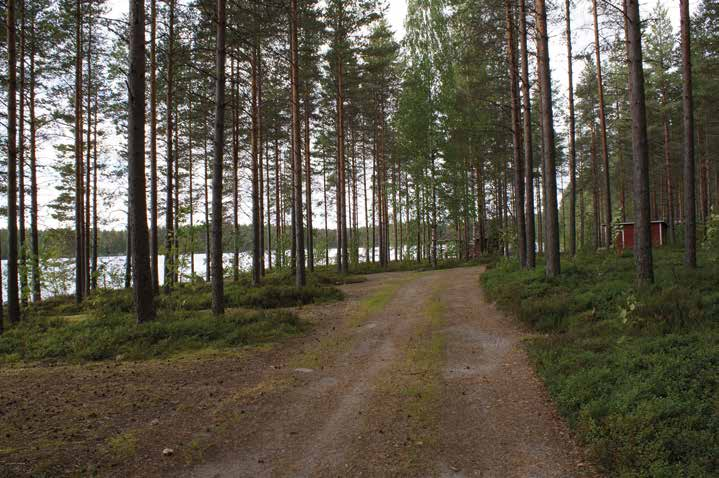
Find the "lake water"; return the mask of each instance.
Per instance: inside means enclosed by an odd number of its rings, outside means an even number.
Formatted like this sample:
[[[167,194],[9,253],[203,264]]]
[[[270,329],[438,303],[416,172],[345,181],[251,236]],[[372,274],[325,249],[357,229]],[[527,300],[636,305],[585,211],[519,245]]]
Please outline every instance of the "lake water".
[[[75,269],[74,257],[54,260],[42,265],[42,272],[43,282],[42,287],[42,298],[74,293]],[[98,258],[98,286],[105,288],[124,288],[126,260],[126,256],[106,256]],[[182,282],[190,281],[191,274],[191,255],[181,255],[179,268]],[[194,254],[194,266],[195,274],[201,278],[205,278],[206,268],[206,254]],[[245,271],[251,270],[252,264],[252,256],[250,252],[241,252],[239,256],[240,270]],[[7,260],[2,260],[2,276],[3,298],[6,299],[7,289]],[[223,258],[223,263],[226,270],[231,268],[233,263],[233,253],[224,253]],[[159,260],[159,278],[161,286],[164,281],[164,256],[160,255]],[[337,248],[329,250],[329,264],[335,264]],[[315,265],[325,265],[325,253],[315,257]],[[365,249],[360,247],[360,262],[365,258]],[[277,264],[277,256],[274,252],[272,256],[273,264]],[[375,251],[376,258],[380,257],[378,247]],[[289,261],[289,251],[285,256],[285,261]],[[268,266],[268,259],[265,254],[265,265]],[[394,257],[393,249],[390,257]]]

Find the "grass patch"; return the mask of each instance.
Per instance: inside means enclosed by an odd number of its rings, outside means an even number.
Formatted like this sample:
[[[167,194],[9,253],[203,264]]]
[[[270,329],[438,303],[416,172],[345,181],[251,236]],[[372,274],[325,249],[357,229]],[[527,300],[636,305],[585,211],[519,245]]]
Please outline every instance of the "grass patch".
[[[124,461],[132,459],[137,454],[137,437],[133,432],[129,431],[109,438],[106,441],[105,447],[111,463],[119,464]]]
[[[388,385],[390,393],[396,394],[399,403],[397,407],[407,413],[407,431],[409,443],[405,450],[406,455],[402,462],[402,475],[412,475],[424,472],[429,464],[426,463],[427,455],[425,451],[436,448],[439,444],[439,427],[441,384],[441,368],[445,362],[446,336],[440,331],[443,321],[442,316],[444,308],[439,298],[439,291],[427,299],[425,306],[425,318],[413,333],[416,339],[412,341],[406,350],[404,360],[400,368],[394,375],[396,381]]]
[[[331,356],[339,352],[348,350],[355,335],[347,334],[332,334],[323,337],[314,345],[292,360],[289,366],[293,368],[321,368],[322,364],[328,362]],[[390,302],[402,285],[416,278],[412,276],[395,280],[383,285],[375,292],[358,302],[355,310],[349,318],[347,324],[351,329],[361,326],[374,314],[379,312]]]
[[[665,248],[655,251],[656,284],[647,288],[636,288],[634,281],[634,258],[630,255],[594,254],[563,261],[562,276],[547,281],[541,266],[535,271],[520,271],[514,263],[500,262],[481,278],[489,297],[502,309],[548,335],[529,342],[529,352],[559,409],[587,446],[598,464],[611,476],[636,477],[707,477],[719,475],[719,295],[716,286],[719,281],[719,267],[704,262],[697,271],[687,271],[682,265],[682,251]]]
[[[228,310],[223,317],[215,318],[208,311],[196,312],[161,312],[155,321],[138,325],[130,314],[124,313],[93,317],[80,321],[69,321],[56,317],[38,317],[23,321],[0,336],[0,362],[35,361],[89,361],[121,358],[134,360],[169,356],[174,354],[208,348],[217,349],[267,343],[302,332],[307,326],[296,315],[285,311],[248,311]]]
[[[293,313],[269,310],[342,300],[344,296],[335,285],[366,280],[360,276],[343,277],[329,270],[308,274],[308,285],[303,288],[294,287],[294,277],[288,269],[267,274],[261,286],[252,287],[250,274],[242,274],[238,282],[228,282],[225,287],[225,302],[229,309],[223,318],[213,319],[208,311],[211,306],[211,287],[203,281],[179,284],[170,294],[161,294],[155,299],[159,318],[151,323],[137,325],[132,318],[133,306],[132,291],[128,289],[114,290],[104,289],[96,290],[81,304],[76,304],[73,296],[58,296],[30,305],[24,312],[24,321],[7,329],[0,337],[0,363],[35,361],[91,361],[118,358],[145,359],[203,350],[214,350],[245,345],[260,345],[270,343],[283,337],[299,333],[306,328]]]
[[[350,327],[357,327],[361,325],[372,315],[381,311],[390,301],[394,297],[396,293],[402,286],[411,281],[416,279],[415,275],[411,275],[400,279],[392,281],[384,285],[377,291],[368,297],[359,302],[356,310],[352,316],[350,322]]]

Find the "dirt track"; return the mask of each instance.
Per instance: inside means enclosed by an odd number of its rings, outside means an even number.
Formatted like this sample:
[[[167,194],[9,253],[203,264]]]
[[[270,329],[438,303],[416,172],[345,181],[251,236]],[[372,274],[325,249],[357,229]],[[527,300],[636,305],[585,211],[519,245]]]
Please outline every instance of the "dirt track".
[[[332,331],[277,367],[269,381],[286,385],[262,398],[243,405],[246,416],[235,428],[222,453],[214,454],[206,463],[186,471],[189,477],[326,476],[398,476],[577,477],[593,475],[564,425],[557,415],[529,364],[521,344],[524,333],[483,299],[478,280],[480,268],[465,268],[442,271],[371,276],[368,284],[347,286],[353,299],[344,310],[346,317]],[[384,293],[382,306],[358,312],[364,299]]]
[[[0,370],[0,478],[33,476],[204,477],[433,477],[594,477],[531,368],[520,342],[526,334],[484,300],[478,281],[482,269],[474,267],[430,272],[371,274],[366,282],[342,286],[348,298],[344,302],[300,308],[298,312],[314,325],[311,333],[266,348],[200,353],[168,359],[139,362],[118,361],[51,367],[38,365]]]

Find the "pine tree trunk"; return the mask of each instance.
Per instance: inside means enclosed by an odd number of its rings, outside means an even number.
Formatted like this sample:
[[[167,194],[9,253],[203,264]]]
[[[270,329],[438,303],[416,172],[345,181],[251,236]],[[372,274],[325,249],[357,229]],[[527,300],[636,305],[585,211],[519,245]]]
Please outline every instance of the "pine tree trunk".
[[[686,266],[690,268],[696,268],[697,264],[696,239],[696,209],[695,186],[694,119],[692,83],[691,48],[691,31],[688,0],[680,0],[682,67],[682,97],[684,140],[683,144],[684,168],[684,195],[685,253],[684,261]]]
[[[368,264],[370,261],[370,253],[369,220],[368,200],[367,189],[367,176],[366,153],[366,140],[363,130],[362,146],[363,190],[364,211],[365,223],[365,259]]]
[[[132,217],[128,209],[127,225],[126,240],[126,257],[125,266],[124,289],[130,289],[132,285],[132,252],[133,248],[132,241]]]
[[[338,57],[337,60],[338,65],[337,70],[337,179],[337,245],[338,249],[337,254],[337,260],[338,272],[343,273],[348,273],[348,265],[345,260],[347,255],[345,252],[347,249],[346,239],[345,190],[345,157],[344,123],[345,119],[344,110],[344,70],[342,62],[342,58]]]
[[[212,242],[211,246],[212,262],[211,268],[212,284],[212,311],[215,316],[224,314],[224,279],[222,237],[223,213],[223,176],[225,109],[225,64],[226,60],[225,39],[226,24],[225,20],[226,0],[217,0],[216,20],[217,24],[216,39],[215,81],[215,111],[214,152],[212,174]]]
[[[30,174],[31,216],[30,220],[31,236],[32,293],[33,293],[33,301],[38,303],[41,299],[41,276],[39,262],[38,203],[37,162],[37,141],[36,137],[38,129],[35,112],[35,105],[36,101],[35,94],[36,79],[35,62],[36,37],[35,24],[35,13],[31,21],[31,32],[32,40],[30,54],[29,115],[30,113]]]
[[[573,74],[572,62],[573,63],[572,49],[571,16],[570,0],[565,0],[566,31],[567,49],[568,75],[568,91],[569,125],[568,149],[569,171],[570,188],[569,195],[569,219],[568,223],[569,231],[569,252],[572,257],[576,255],[576,164],[576,152],[575,139],[576,133],[574,99]]]
[[[546,275],[551,278],[560,274],[559,230],[558,217],[554,138],[551,83],[548,44],[547,20],[545,0],[536,0],[535,4],[536,14],[538,73],[541,102],[543,149],[543,176],[545,188],[545,241]]]
[[[278,267],[282,268],[284,255],[283,242],[281,232],[281,216],[282,212],[280,190],[280,158],[279,141],[277,138],[279,132],[275,131],[275,194],[276,234],[276,241],[277,245],[276,250],[276,260]]]
[[[74,100],[75,118],[75,224],[76,255],[75,262],[76,271],[75,276],[76,302],[81,303],[85,296],[85,283],[84,272],[85,268],[84,251],[84,220],[83,201],[84,197],[83,178],[83,142],[82,133],[83,129],[82,110],[82,33],[82,0],[77,0],[75,8],[76,36],[75,69],[75,96]],[[9,288],[9,295],[12,293]]]
[[[293,183],[294,189],[294,200],[293,205],[295,221],[293,233],[295,237],[295,287],[304,287],[306,282],[305,271],[305,260],[302,194],[302,154],[300,142],[300,125],[301,121],[299,107],[299,76],[298,53],[298,34],[299,24],[297,0],[290,0],[290,72],[291,94],[291,126],[292,130],[291,141],[291,149],[294,179]],[[309,149],[309,143],[305,146]]]
[[[25,76],[26,36],[26,12],[24,0],[20,0],[19,5],[21,18],[19,64],[20,69],[19,88],[19,122],[18,151],[18,189],[19,211],[19,249],[20,259],[19,268],[20,290],[21,303],[23,307],[27,307],[28,296],[27,255],[26,247],[25,204],[25,98],[26,80]]]
[[[666,195],[666,218],[668,223],[670,242],[675,243],[675,233],[673,212],[674,208],[672,176],[670,154],[670,148],[669,119],[667,114],[663,121],[663,140],[664,156]]]
[[[328,220],[328,207],[327,184],[326,176],[327,168],[327,158],[323,154],[323,194],[324,216],[324,227],[325,249],[325,265],[329,267],[329,243]]]
[[[521,118],[518,87],[518,74],[516,50],[515,29],[511,4],[509,0],[505,0],[507,59],[509,70],[511,113],[511,123],[513,147],[515,220],[516,224],[518,245],[517,251],[520,267],[527,268],[526,227],[524,209],[524,176],[521,152],[520,123]]]
[[[97,187],[98,181],[98,127],[99,119],[98,114],[99,106],[98,91],[96,88],[94,99],[94,112],[93,135],[93,163],[92,167],[93,173],[92,202],[92,260],[91,264],[92,288],[97,290],[98,280],[98,212],[97,208],[98,204],[98,191]]]
[[[209,186],[208,182],[209,174],[208,132],[207,123],[207,117],[205,117],[203,123],[204,153],[203,151],[204,169],[204,216],[205,222],[204,226],[205,232],[205,281],[209,283],[211,274],[210,234],[209,209]]]
[[[92,90],[93,86],[92,79],[92,70],[93,20],[90,15],[88,19],[87,52],[87,76],[86,109],[87,122],[86,139],[85,184],[85,230],[84,235],[85,265],[85,290],[87,294],[91,288],[92,280],[90,272],[91,267],[90,248],[91,203],[91,175],[92,153],[92,138],[91,134],[92,130],[91,126],[93,117],[91,112],[92,104]]]
[[[645,99],[644,76],[642,60],[641,31],[641,25],[638,0],[626,0],[627,49],[629,64],[629,82],[632,128],[633,172],[633,197],[635,216],[635,258],[638,284],[647,284],[653,282],[653,264],[650,222],[649,169],[648,144]]]
[[[145,322],[155,318],[149,248],[149,236],[147,226],[145,168],[145,9],[144,0],[130,0],[130,23],[129,45],[130,65],[128,79],[128,173],[129,181],[128,194],[131,228],[133,274],[135,311],[138,322]]]
[[[158,102],[157,81],[157,0],[150,0],[151,6],[150,70],[150,174],[150,244],[151,258],[152,286],[155,293],[159,292],[159,251],[158,228],[158,193],[157,148],[157,106]]]
[[[263,155],[266,154],[263,147],[263,141],[264,129],[262,109],[263,107],[263,68],[262,51],[258,48],[257,71],[257,100],[258,104],[257,123],[258,173],[258,185],[259,215],[258,219],[259,227],[260,261],[260,266],[261,276],[265,276],[265,262],[264,258],[265,250],[265,242],[264,219],[265,215],[264,192]]]
[[[193,138],[193,118],[192,89],[192,81],[189,82],[188,107],[187,121],[188,123],[188,151],[189,199],[189,240],[190,244],[189,248],[190,256],[190,278],[191,282],[195,282],[195,241],[194,218],[194,186],[193,182],[194,178]]]
[[[307,265],[310,271],[314,271],[314,248],[313,225],[312,198],[312,177],[313,173],[311,163],[311,157],[310,148],[311,144],[310,137],[310,111],[311,111],[309,94],[305,86],[304,103],[304,141],[305,165],[306,183],[305,192],[306,196],[307,232]]]
[[[269,145],[268,134],[265,137],[265,164],[266,186],[267,222],[266,221],[267,229],[267,262],[268,270],[272,270],[273,265],[272,252],[273,254],[272,245],[272,237],[271,214],[271,197],[270,184],[271,186],[270,178]]]
[[[603,166],[605,203],[604,218],[606,222],[606,229],[602,235],[604,238],[603,243],[610,249],[612,242],[611,232],[612,220],[612,207],[610,183],[610,172],[608,148],[606,119],[601,58],[599,43],[599,34],[597,4],[597,0],[592,0],[593,9],[595,47],[595,55],[598,96],[600,136],[601,141]]]
[[[232,113],[232,147],[233,209],[233,282],[239,282],[239,256],[240,252],[239,237],[239,136],[239,111],[240,107],[239,100],[239,74],[235,67],[235,62],[232,58],[231,63]]]
[[[174,167],[173,176],[173,180],[174,210],[173,243],[172,247],[174,268],[173,273],[173,284],[180,284],[180,267],[181,269],[179,241],[180,234],[179,230],[180,208],[179,193],[180,189],[179,170],[179,159],[180,155],[179,144],[179,120],[178,107],[179,101],[175,101],[174,108],[174,129],[174,139],[173,137],[174,145],[173,150],[174,158],[173,163]]]
[[[259,200],[258,156],[259,110],[257,89],[258,77],[257,65],[259,58],[259,46],[257,43],[253,48],[251,64],[251,93],[252,97],[251,114],[252,117],[251,144],[252,206],[253,253],[253,259],[252,276],[254,285],[259,285],[261,278],[261,256],[260,231],[261,225],[260,221]],[[255,40],[259,43],[258,39]]]
[[[16,52],[16,23],[15,19],[16,11],[15,0],[8,0],[6,7],[7,48],[8,56],[8,118],[7,125],[8,159],[8,174],[7,178],[8,184],[7,200],[8,212],[8,255],[7,259],[8,275],[7,281],[8,285],[8,316],[11,323],[17,323],[20,319],[20,312],[18,292],[17,206],[17,114],[16,107],[17,103]]]
[[[596,128],[593,122],[591,129],[591,142],[590,153],[592,165],[592,185],[593,199],[592,203],[593,207],[593,249],[596,251],[601,245],[601,217],[600,200],[599,175],[599,170],[597,154],[596,133]]]
[[[173,190],[173,120],[172,116],[173,106],[173,98],[174,36],[175,0],[168,0],[169,17],[167,55],[166,110],[167,121],[166,134],[167,151],[166,156],[166,233],[164,267],[164,290],[168,294],[173,286],[174,273],[176,265],[174,263],[174,243]]]

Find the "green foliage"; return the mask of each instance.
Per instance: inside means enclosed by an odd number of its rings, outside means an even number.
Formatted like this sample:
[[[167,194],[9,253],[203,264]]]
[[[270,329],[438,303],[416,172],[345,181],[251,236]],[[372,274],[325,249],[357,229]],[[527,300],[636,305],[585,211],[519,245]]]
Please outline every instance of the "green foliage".
[[[529,345],[530,354],[560,410],[586,444],[599,465],[611,476],[642,477],[710,477],[719,473],[719,372],[719,326],[717,322],[719,297],[714,287],[719,279],[719,269],[711,263],[694,272],[682,268],[682,250],[665,249],[655,251],[657,285],[640,290],[634,286],[633,259],[632,255],[585,255],[564,263],[562,277],[547,281],[541,267],[534,271],[520,271],[513,262],[501,262],[484,276],[482,281],[491,298],[502,308],[550,335],[533,339]]]
[[[167,356],[178,353],[205,348],[223,348],[264,343],[301,332],[306,326],[294,314],[285,311],[259,312],[230,310],[222,317],[212,317],[209,311],[185,313],[181,312],[162,312],[155,321],[138,325],[131,314],[121,313],[104,316],[92,316],[75,318],[59,317],[33,317],[6,331],[0,338],[0,362],[45,360],[94,361],[120,357],[133,360]]]
[[[249,311],[244,309],[270,309],[299,306],[314,303],[342,300],[344,294],[333,285],[366,280],[360,276],[342,276],[330,270],[322,270],[308,274],[308,286],[299,289],[293,285],[294,277],[288,269],[268,273],[262,286],[252,288],[249,274],[241,274],[239,282],[228,282],[225,288],[226,305],[230,308],[222,318],[212,318],[209,312],[211,305],[211,288],[203,281],[180,284],[169,294],[160,294],[155,300],[160,314],[155,322],[139,325],[134,322],[132,290],[128,289],[99,289],[93,292],[83,304],[76,304],[73,296],[57,296],[29,306],[25,319],[18,325],[8,328],[0,338],[0,362],[44,360],[103,360],[121,356],[131,359],[143,359],[163,356],[204,348],[222,348],[268,342],[280,337],[301,332],[305,327],[294,314],[284,311]]]

